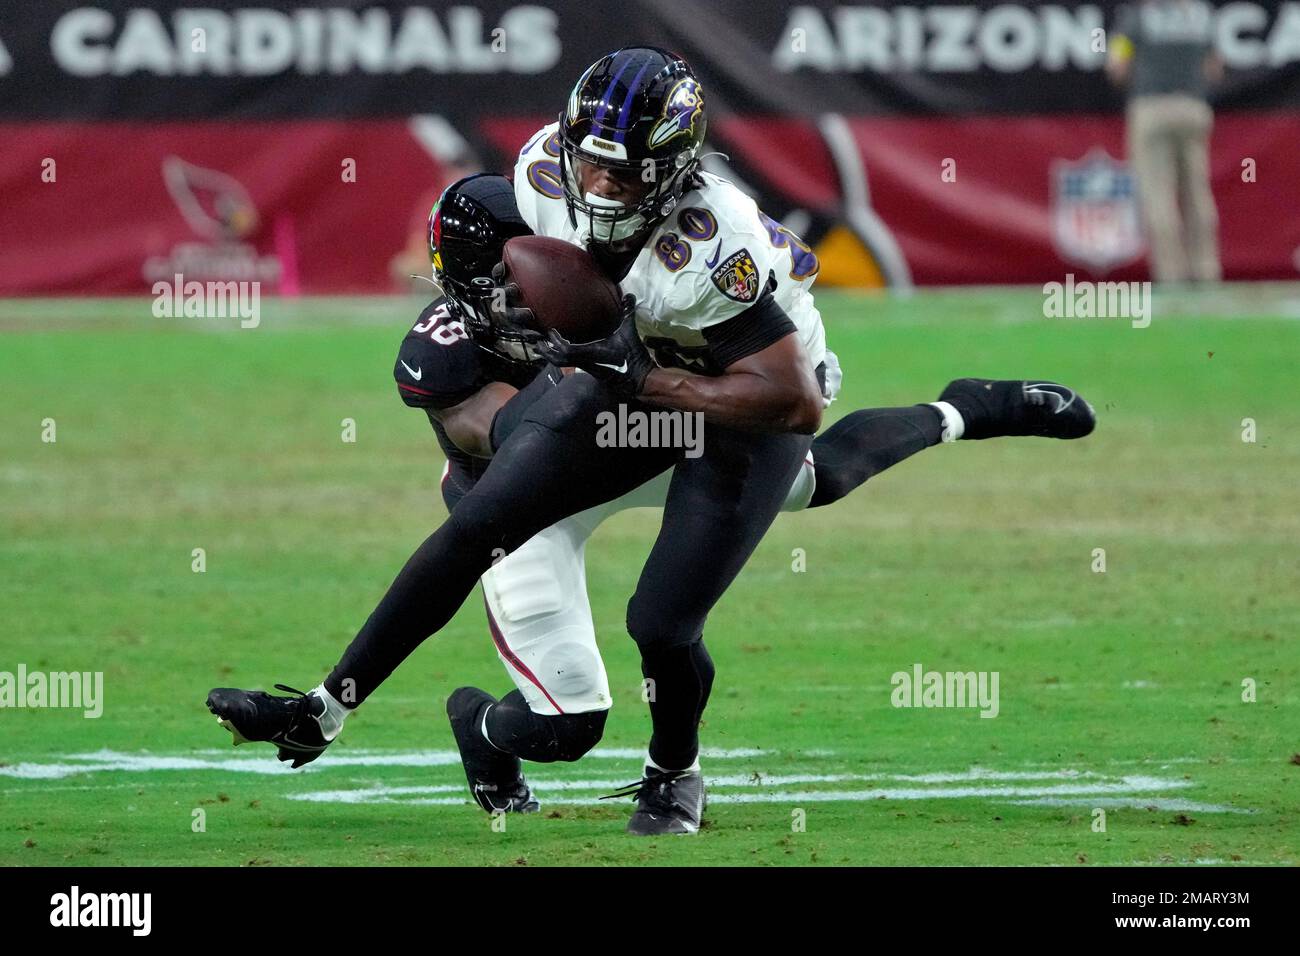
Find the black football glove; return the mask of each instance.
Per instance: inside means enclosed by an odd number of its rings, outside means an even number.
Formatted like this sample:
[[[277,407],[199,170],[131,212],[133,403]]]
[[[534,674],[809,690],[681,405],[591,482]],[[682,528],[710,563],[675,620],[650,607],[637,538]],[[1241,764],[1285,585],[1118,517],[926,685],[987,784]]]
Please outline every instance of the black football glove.
[[[489,295],[489,311],[496,323],[528,342],[535,342],[542,339],[542,333],[537,331],[537,323],[532,310],[524,305],[522,293],[517,284],[509,280],[503,263],[499,263],[493,267],[491,274],[494,284]]]
[[[623,297],[620,326],[606,338],[586,343],[571,343],[555,330],[550,330],[546,339],[538,343],[538,349],[551,364],[562,366],[574,366],[587,372],[604,383],[622,397],[634,398],[640,394],[647,376],[656,366],[637,331],[635,319],[636,298],[630,294]]]

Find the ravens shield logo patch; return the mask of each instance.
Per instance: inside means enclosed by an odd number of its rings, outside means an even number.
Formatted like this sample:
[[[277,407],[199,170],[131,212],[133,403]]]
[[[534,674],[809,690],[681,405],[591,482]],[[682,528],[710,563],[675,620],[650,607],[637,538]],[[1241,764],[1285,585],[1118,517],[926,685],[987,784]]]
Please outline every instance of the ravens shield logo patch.
[[[737,302],[751,303],[757,300],[759,288],[759,281],[756,264],[746,249],[742,248],[722,262],[711,274],[712,281],[722,294]]]

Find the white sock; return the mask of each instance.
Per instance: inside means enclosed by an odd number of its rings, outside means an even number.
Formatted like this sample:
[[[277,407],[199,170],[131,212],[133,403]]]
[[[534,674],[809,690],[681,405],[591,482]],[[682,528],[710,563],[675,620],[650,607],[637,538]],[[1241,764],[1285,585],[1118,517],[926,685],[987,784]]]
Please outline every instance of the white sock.
[[[954,406],[944,400],[927,403],[937,409],[943,418],[941,441],[945,443],[954,442],[962,438],[965,428],[964,418]]]
[[[652,760],[648,752],[645,759],[645,765],[656,770],[663,772],[667,772],[671,769],[678,769],[676,768],[667,768],[661,767]],[[698,755],[689,767],[683,768],[683,772],[700,772],[701,769]]]
[[[325,704],[325,711],[318,719],[324,738],[330,741],[336,738],[342,729],[344,720],[352,711],[334,698],[323,683],[310,692],[319,697]]]

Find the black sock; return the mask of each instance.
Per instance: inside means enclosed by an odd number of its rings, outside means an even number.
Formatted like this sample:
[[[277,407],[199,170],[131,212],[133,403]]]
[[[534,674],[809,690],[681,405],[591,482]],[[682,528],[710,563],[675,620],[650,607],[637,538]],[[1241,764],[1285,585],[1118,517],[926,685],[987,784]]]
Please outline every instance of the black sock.
[[[840,499],[877,474],[941,440],[943,419],[939,410],[930,405],[916,405],[905,407],[864,409],[850,413],[814,439],[812,449],[817,485],[808,507],[820,507]]]
[[[694,763],[698,755],[698,726],[709,697],[715,670],[710,655],[701,640],[690,644],[665,648],[649,647],[642,648],[642,675],[653,681],[650,704],[653,732],[649,748],[650,758],[657,766],[667,769],[685,769]]]

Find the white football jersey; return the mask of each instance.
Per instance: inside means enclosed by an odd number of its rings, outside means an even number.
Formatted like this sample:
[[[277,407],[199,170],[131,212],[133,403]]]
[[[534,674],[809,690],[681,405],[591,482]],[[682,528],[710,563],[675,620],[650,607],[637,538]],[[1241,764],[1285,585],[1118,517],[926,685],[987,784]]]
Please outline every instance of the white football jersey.
[[[825,360],[825,338],[821,318],[809,290],[819,269],[815,254],[796,236],[759,211],[753,199],[725,179],[703,172],[704,187],[686,192],[672,214],[656,227],[619,286],[636,297],[638,330],[661,365],[673,365],[695,371],[714,371],[702,330],[750,309],[770,283],[776,301],[792,320],[814,368]],[[517,159],[514,182],[517,203],[522,217],[536,234],[560,239],[585,247],[586,234],[572,224],[563,195],[558,161],[560,153],[557,122],[544,128],[529,141]]]

